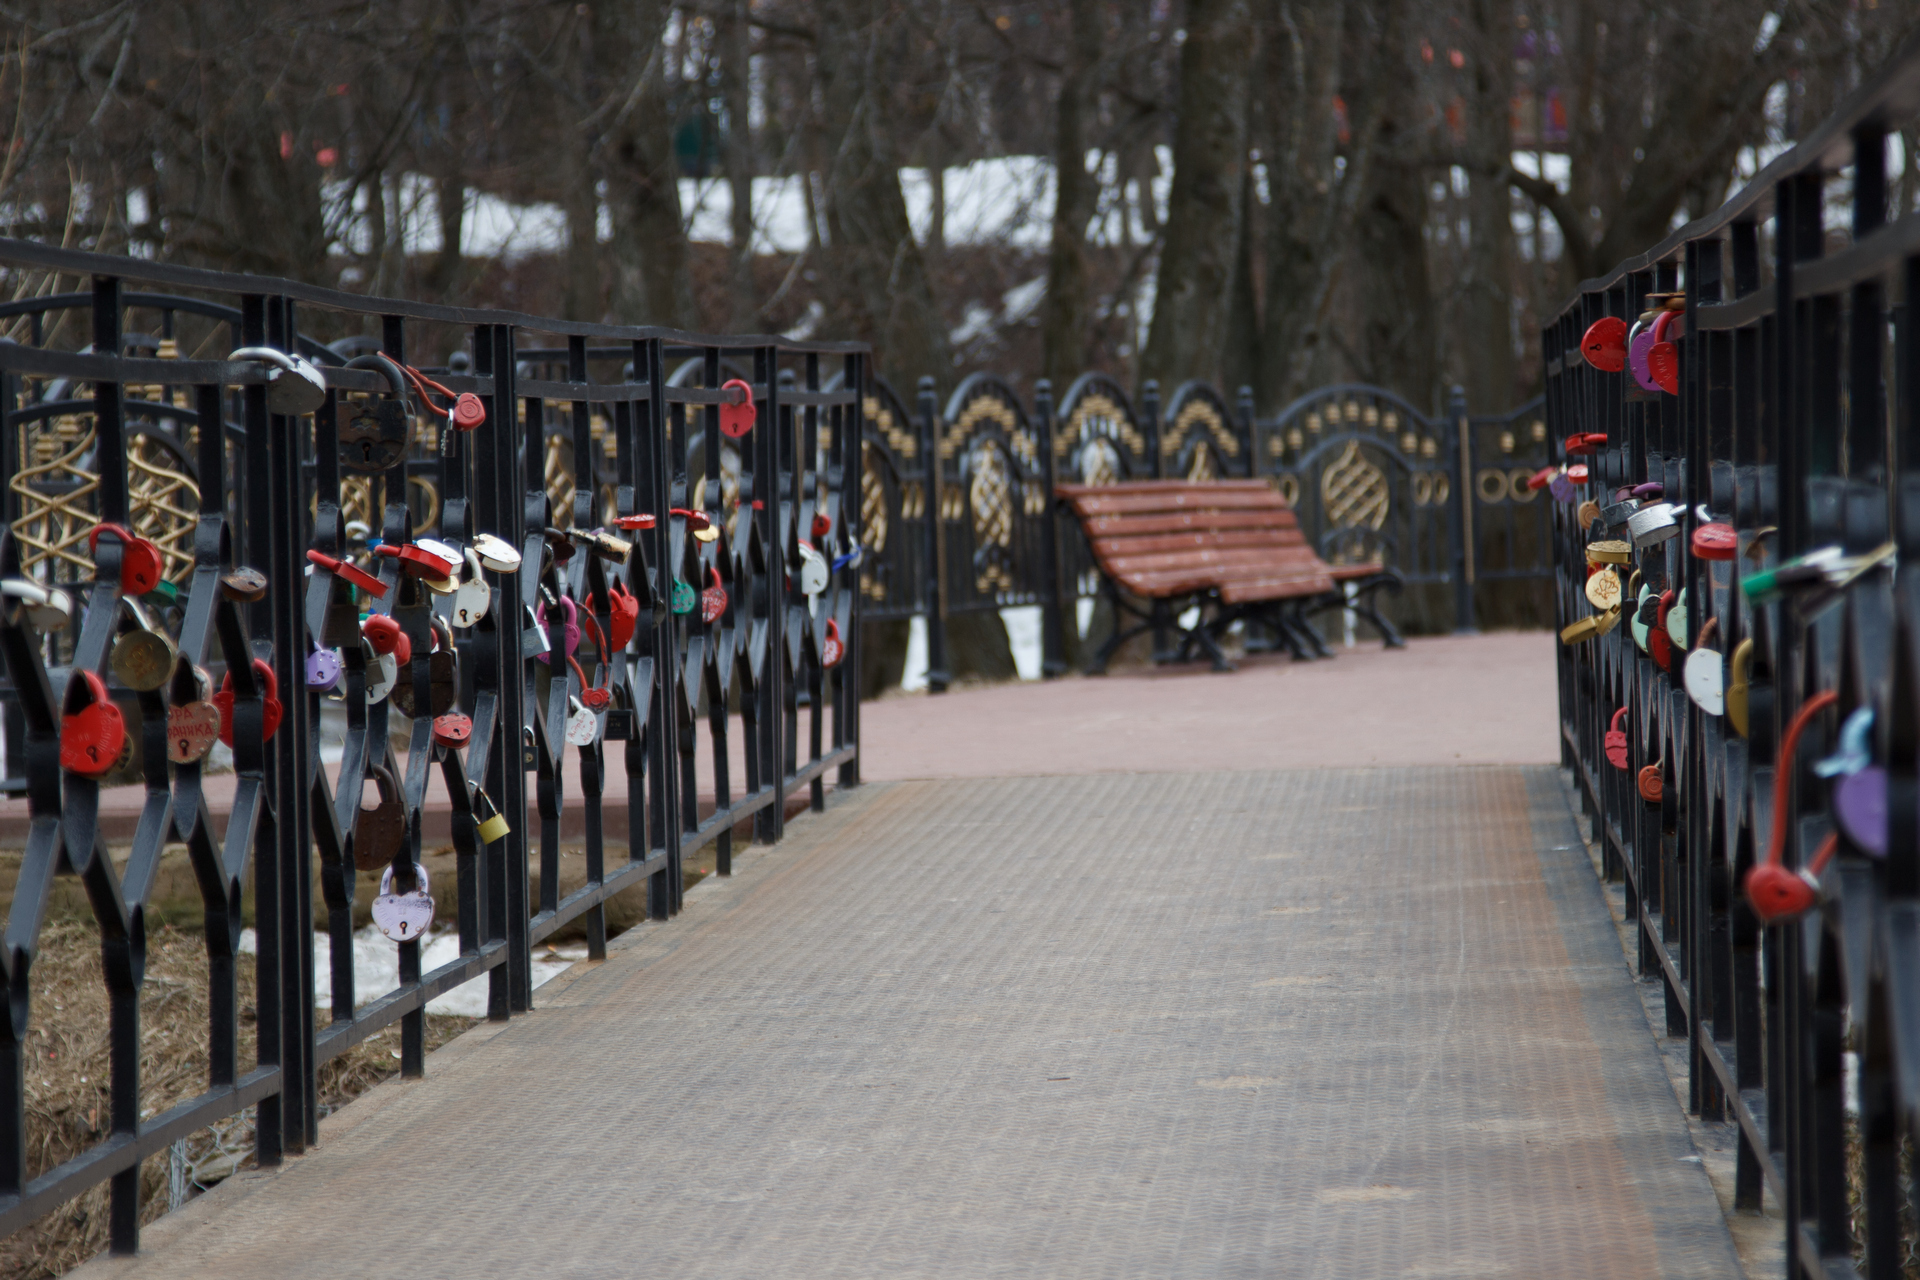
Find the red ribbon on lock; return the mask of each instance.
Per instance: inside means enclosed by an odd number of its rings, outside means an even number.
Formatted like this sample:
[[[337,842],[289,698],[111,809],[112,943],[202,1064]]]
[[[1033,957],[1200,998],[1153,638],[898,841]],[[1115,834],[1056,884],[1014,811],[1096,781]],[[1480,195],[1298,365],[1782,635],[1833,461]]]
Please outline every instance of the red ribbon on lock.
[[[1649,652],[1663,670],[1671,671],[1672,643],[1667,627],[1668,614],[1677,598],[1676,592],[1671,588],[1661,594],[1657,608],[1655,626],[1649,629],[1648,640]]]
[[[256,658],[253,662],[255,677],[264,685],[262,742],[272,738],[280,725],[283,715],[282,705],[277,696],[277,679],[271,664],[264,659]],[[223,679],[221,687],[212,700],[220,713],[220,740],[231,749],[233,743],[233,718],[235,695],[232,686],[232,675],[230,670]]]
[[[1620,725],[1627,712],[1627,708],[1621,707],[1614,714],[1604,740],[1605,755],[1613,767],[1623,770],[1627,768],[1628,750],[1627,735]]]
[[[1607,372],[1619,372],[1625,369],[1629,328],[1625,321],[1617,317],[1604,317],[1592,324],[1583,336],[1580,345],[1580,354],[1592,367]]]
[[[1743,886],[1750,905],[1763,924],[1771,924],[1794,918],[1813,906],[1818,896],[1816,879],[1837,850],[1837,833],[1830,833],[1804,871],[1797,873],[1783,866],[1783,855],[1791,788],[1795,774],[1793,762],[1800,737],[1816,715],[1837,703],[1837,696],[1832,691],[1822,691],[1809,698],[1797,711],[1783,734],[1776,768],[1771,841],[1767,860],[1749,871]]]
[[[1697,558],[1712,561],[1731,561],[1736,557],[1738,548],[1738,536],[1733,527],[1724,523],[1709,523],[1696,527],[1691,536],[1692,554]]]
[[[69,703],[82,690],[90,700],[77,710],[63,715],[60,742],[60,763],[63,768],[85,777],[97,778],[112,770],[124,746],[126,734],[122,713],[110,699],[104,682],[92,671],[82,669],[73,673],[83,682],[67,695]]]
[[[110,532],[116,535],[122,544],[120,587],[123,594],[143,595],[157,588],[161,580],[164,562],[160,548],[151,541],[137,536],[124,526],[116,523],[103,523],[94,527],[89,536],[89,554],[95,554],[101,534]]]
[[[719,406],[720,426],[723,435],[736,439],[745,435],[753,428],[757,415],[751,385],[744,380],[735,378],[724,382],[721,387],[722,391],[738,390],[744,398],[741,403],[723,403]]]

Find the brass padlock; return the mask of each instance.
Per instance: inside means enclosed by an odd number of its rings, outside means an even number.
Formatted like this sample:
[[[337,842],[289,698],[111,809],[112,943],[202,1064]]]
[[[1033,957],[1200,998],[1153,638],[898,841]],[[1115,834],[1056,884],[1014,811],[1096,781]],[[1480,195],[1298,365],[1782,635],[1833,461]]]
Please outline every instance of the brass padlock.
[[[476,834],[482,844],[490,844],[508,835],[511,829],[506,819],[500,812],[483,789],[476,786],[474,790],[474,812],[478,820]]]
[[[458,697],[460,680],[456,653],[453,647],[450,628],[442,635],[442,630],[448,624],[436,617],[433,621],[436,648],[428,655],[430,717],[445,715],[453,706]],[[392,705],[408,718],[415,718],[414,688],[411,671],[403,668],[389,695]]]
[[[123,595],[121,602],[133,626],[119,635],[111,649],[110,664],[115,676],[125,687],[140,692],[152,692],[165,684],[173,669],[175,654],[173,642],[157,627],[136,598]]]
[[[1749,673],[1754,647],[1753,639],[1749,638],[1741,641],[1736,647],[1731,660],[1731,681],[1724,694],[1725,718],[1742,738],[1747,737],[1749,728]]]
[[[367,806],[363,789],[360,809],[353,832],[354,865],[361,871],[374,871],[391,862],[407,837],[407,817],[404,801],[390,771],[382,764],[369,767],[367,780],[376,786],[379,801],[372,807]]]

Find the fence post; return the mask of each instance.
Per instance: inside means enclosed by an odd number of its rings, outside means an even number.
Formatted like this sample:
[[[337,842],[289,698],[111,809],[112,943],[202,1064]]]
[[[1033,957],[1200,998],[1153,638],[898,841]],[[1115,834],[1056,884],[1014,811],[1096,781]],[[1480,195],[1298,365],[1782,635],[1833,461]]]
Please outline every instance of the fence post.
[[[946,586],[944,566],[944,540],[936,397],[934,380],[929,375],[919,381],[917,404],[921,442],[926,465],[929,573],[927,598],[925,602],[929,692],[944,693],[949,685],[946,626]]]
[[[1254,393],[1250,385],[1244,384],[1237,389],[1236,408],[1248,452],[1246,474],[1248,478],[1257,478],[1259,474],[1259,450],[1255,430],[1255,416]]]
[[[1042,603],[1042,676],[1047,679],[1057,678],[1068,670],[1064,648],[1064,620],[1061,612],[1071,604],[1060,580],[1059,534],[1056,507],[1056,463],[1053,444],[1054,408],[1050,379],[1039,379],[1035,385],[1035,420],[1046,500],[1043,524],[1042,572],[1049,598]]]
[[[1160,396],[1158,380],[1150,379],[1143,384],[1141,398],[1142,422],[1151,478],[1163,479],[1163,464],[1160,443]],[[1167,601],[1156,599],[1150,603],[1152,634],[1152,660],[1155,664],[1170,661],[1173,657],[1171,636],[1172,620]],[[1115,626],[1119,627],[1119,618],[1116,611]]]
[[[1473,599],[1474,578],[1471,477],[1471,434],[1464,389],[1454,385],[1449,396],[1447,414],[1455,435],[1449,463],[1451,486],[1457,505],[1455,518],[1449,523],[1455,602],[1454,634],[1476,634]]]

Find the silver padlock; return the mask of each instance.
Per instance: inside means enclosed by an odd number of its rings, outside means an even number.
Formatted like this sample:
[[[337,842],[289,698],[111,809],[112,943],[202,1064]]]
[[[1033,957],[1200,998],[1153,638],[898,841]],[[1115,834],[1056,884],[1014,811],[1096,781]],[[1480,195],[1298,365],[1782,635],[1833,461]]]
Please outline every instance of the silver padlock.
[[[317,368],[303,357],[267,347],[242,347],[230,352],[228,359],[232,361],[248,360],[276,365],[267,385],[268,408],[271,413],[289,416],[312,414],[324,404],[327,390],[325,378]]]
[[[45,633],[63,630],[69,625],[73,611],[72,599],[64,590],[46,587],[29,579],[17,578],[0,583],[0,596],[21,600],[29,625],[36,630]]]
[[[397,660],[393,654],[376,654],[363,639],[363,651],[367,656],[366,677],[366,697],[369,705],[375,705],[387,698],[397,680]]]
[[[1679,530],[1678,518],[1684,509],[1681,504],[1654,501],[1643,506],[1634,512],[1627,521],[1629,533],[1637,549],[1644,549],[1662,543],[1675,536]]]
[[[466,553],[467,575],[455,592],[451,617],[454,625],[461,628],[471,627],[485,616],[490,606],[491,590],[483,577],[483,564],[477,552],[470,547]]]
[[[426,869],[416,861],[413,868],[416,885],[406,892],[397,894],[391,892],[394,872],[390,862],[383,871],[378,892],[371,906],[372,919],[386,937],[397,942],[416,941],[428,932],[434,917],[435,905],[430,893]]]

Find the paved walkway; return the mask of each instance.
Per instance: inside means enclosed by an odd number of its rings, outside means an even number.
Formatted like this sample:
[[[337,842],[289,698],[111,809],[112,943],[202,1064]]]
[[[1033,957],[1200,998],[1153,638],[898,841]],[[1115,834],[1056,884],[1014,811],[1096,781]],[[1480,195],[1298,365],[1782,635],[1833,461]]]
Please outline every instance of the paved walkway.
[[[713,1277],[1737,1276],[1733,1249],[1649,1033],[1603,901],[1550,766],[1279,769],[1257,753],[1273,714],[1246,698],[1246,719],[1206,724],[1253,756],[1257,769],[882,782],[833,796],[827,815],[799,819],[782,845],[737,854],[738,875],[699,884],[674,922],[636,928],[544,989],[532,1015],[476,1030],[430,1058],[425,1082],[385,1084],[322,1124],[322,1146],[278,1172],[243,1174],[148,1229],[141,1258],[90,1263],[82,1276]],[[1013,725],[1010,765],[1031,761],[1037,735]],[[956,725],[1001,690],[948,699]],[[1168,730],[1173,761],[1215,750]],[[884,731],[869,739],[869,774],[882,771]],[[1257,686],[1249,671],[1195,687]],[[1343,734],[1328,726],[1326,754],[1341,760]],[[1552,737],[1514,749],[1540,759]]]

